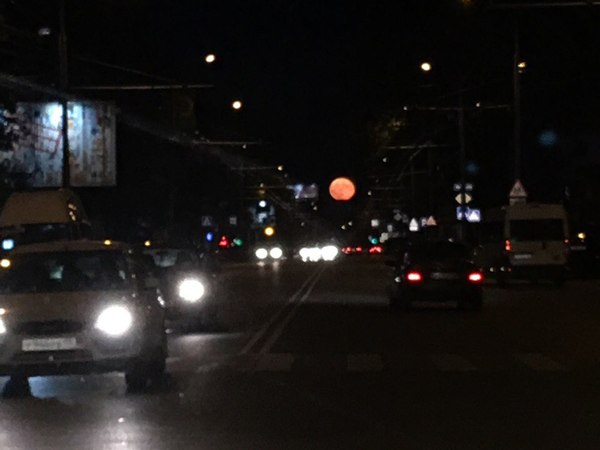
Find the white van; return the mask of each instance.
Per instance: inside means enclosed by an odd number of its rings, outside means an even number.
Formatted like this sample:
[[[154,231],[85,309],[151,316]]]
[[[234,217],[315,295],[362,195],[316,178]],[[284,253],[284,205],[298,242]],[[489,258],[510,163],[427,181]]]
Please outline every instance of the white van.
[[[79,239],[91,236],[91,226],[80,199],[73,191],[65,189],[16,192],[9,196],[0,213],[0,235],[3,239],[10,238],[19,243],[27,243],[42,242],[63,239]]]
[[[501,284],[512,278],[549,279],[560,285],[565,279],[568,254],[568,238],[569,234],[567,214],[563,206],[558,204],[519,203],[517,204],[489,210],[484,212],[479,231],[479,244],[475,251],[475,262],[485,270]]]

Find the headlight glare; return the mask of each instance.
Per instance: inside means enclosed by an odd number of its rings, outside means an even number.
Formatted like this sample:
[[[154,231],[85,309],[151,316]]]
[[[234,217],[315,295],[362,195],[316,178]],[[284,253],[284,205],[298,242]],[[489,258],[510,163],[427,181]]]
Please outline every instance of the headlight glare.
[[[327,245],[329,246],[325,246],[321,249],[321,253],[323,260],[327,261],[331,261],[335,260],[338,255],[339,251],[338,248],[332,245]]]
[[[277,247],[275,247],[271,249],[269,253],[272,259],[279,259],[283,256],[283,252],[281,248]]]
[[[106,334],[113,337],[119,337],[126,333],[131,327],[133,323],[133,318],[131,312],[124,306],[118,305],[114,305],[106,308],[100,313],[96,321],[95,327]]]
[[[263,260],[267,258],[269,254],[268,250],[264,248],[260,248],[255,251],[255,255],[259,260]]]
[[[205,293],[205,288],[202,282],[196,279],[190,278],[182,281],[179,285],[178,289],[178,293],[179,297],[185,301],[192,303],[199,301],[203,297]]]
[[[0,317],[0,335],[6,334],[7,330],[6,326],[3,320]]]

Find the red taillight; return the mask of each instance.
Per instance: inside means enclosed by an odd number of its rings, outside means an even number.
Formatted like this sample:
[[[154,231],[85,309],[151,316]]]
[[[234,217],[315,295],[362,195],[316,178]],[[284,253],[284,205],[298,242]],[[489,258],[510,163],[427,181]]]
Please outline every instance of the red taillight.
[[[479,283],[483,281],[483,276],[481,273],[477,272],[473,272],[468,275],[468,280],[471,282],[475,283]]]
[[[381,246],[374,246],[370,248],[369,251],[370,254],[380,254],[384,251],[383,250]]]
[[[420,282],[422,281],[422,277],[421,273],[413,271],[411,272],[410,272],[406,275],[406,279],[410,282]]]
[[[362,247],[356,247],[355,250],[356,253],[362,253],[363,249]]]
[[[505,243],[505,251],[507,252],[511,252],[512,250],[512,245],[510,240],[506,240]]]

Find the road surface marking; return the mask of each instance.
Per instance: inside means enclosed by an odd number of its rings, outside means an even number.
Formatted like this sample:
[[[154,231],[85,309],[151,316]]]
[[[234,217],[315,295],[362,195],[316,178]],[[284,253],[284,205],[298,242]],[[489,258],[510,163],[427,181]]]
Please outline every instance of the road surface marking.
[[[279,338],[287,325],[295,315],[298,309],[305,300],[309,297],[324,271],[326,266],[322,266],[315,277],[314,277],[303,296],[294,304],[292,308],[279,324],[277,327],[263,345],[259,352],[261,354],[265,354],[269,352],[273,345]]]
[[[320,270],[316,270],[307,278],[301,286],[289,299],[270,319],[262,328],[258,330],[250,340],[239,353],[239,355],[243,355],[249,353],[253,346],[266,334],[269,329],[289,307],[292,304],[296,301],[296,299],[309,283],[318,276]]]
[[[538,371],[564,371],[566,368],[559,363],[548,357],[540,353],[521,353],[516,355],[516,358],[531,369]]]
[[[383,371],[383,364],[381,356],[378,354],[351,354],[347,356],[347,370],[351,372],[366,372]]]
[[[473,371],[477,368],[469,361],[463,357],[459,355],[455,354],[439,354],[437,355],[430,355],[430,358],[438,370],[449,372],[462,372]]]
[[[287,353],[283,353],[279,354],[274,353],[270,354],[264,354],[259,357],[255,370],[256,371],[266,371],[275,372],[290,371],[292,367],[294,360],[294,355]]]

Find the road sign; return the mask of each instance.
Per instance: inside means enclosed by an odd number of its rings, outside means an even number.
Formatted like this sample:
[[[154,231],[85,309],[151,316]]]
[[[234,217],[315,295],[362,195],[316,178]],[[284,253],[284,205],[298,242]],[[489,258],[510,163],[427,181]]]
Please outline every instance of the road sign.
[[[480,209],[469,209],[466,215],[466,220],[471,223],[477,223],[481,222],[481,213]]]
[[[472,183],[465,183],[464,188],[465,192],[472,192],[474,187],[474,184]],[[460,183],[454,183],[453,186],[453,191],[456,192],[460,192],[461,190],[462,184]]]
[[[420,231],[419,230],[419,224],[416,218],[413,218],[410,222],[409,226],[409,230],[412,232]]]
[[[519,179],[517,179],[511,190],[509,194],[509,201],[511,205],[516,203],[525,202],[528,195],[523,185]]]
[[[472,197],[470,194],[466,193],[464,195],[464,203],[467,204],[471,202],[473,198]],[[462,199],[463,195],[464,194],[460,193],[456,195],[455,199],[457,203],[462,204]]]
[[[233,226],[237,226],[238,222],[238,220],[237,216],[233,215],[232,214],[229,218],[229,224]]]
[[[213,225],[213,220],[212,216],[205,215],[207,216],[201,216],[201,225],[204,227],[212,227]]]
[[[426,225],[429,226],[437,226],[437,223],[434,217],[430,215],[426,222]]]

